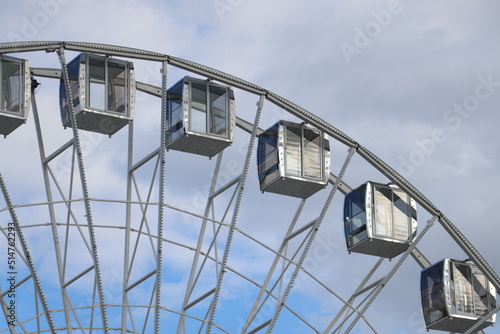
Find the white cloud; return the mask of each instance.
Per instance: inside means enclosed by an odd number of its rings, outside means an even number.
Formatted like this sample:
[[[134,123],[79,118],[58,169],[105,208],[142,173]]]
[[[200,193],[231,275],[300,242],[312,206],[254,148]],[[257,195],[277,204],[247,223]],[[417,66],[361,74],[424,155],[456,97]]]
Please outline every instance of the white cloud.
[[[446,214],[478,247],[496,271],[500,270],[496,257],[493,209],[500,198],[495,191],[498,186],[498,117],[496,109],[500,100],[500,90],[495,92],[455,129],[442,118],[446,110],[474,93],[479,77],[491,76],[499,82],[497,32],[497,4],[448,1],[430,4],[400,1],[401,8],[379,32],[347,62],[339,47],[342,42],[354,44],[357,28],[362,29],[389,5],[363,1],[352,3],[339,2],[231,1],[107,1],[42,0],[35,2],[21,1],[5,4],[0,16],[1,40],[6,41],[15,36],[28,40],[68,40],[107,43],[151,50],[193,60],[235,75],[279,94],[318,115],[345,132],[397,169],[401,157],[408,159],[438,127],[445,131],[448,140],[436,145],[408,178]],[[0,169],[16,204],[43,200],[44,194],[32,112],[28,123],[0,143]],[[258,193],[255,165],[252,161],[238,224],[244,231],[277,248],[299,202],[271,194]],[[125,132],[111,138],[88,136],[92,152],[84,157],[92,197],[125,198],[126,155],[123,151],[127,140]],[[202,202],[216,161],[169,152],[167,159],[169,175],[166,200],[174,206],[203,212]],[[323,223],[324,238],[332,234],[340,245],[320,266],[308,268],[346,298],[371,261],[358,255],[347,256],[342,241],[340,204],[335,204]],[[42,86],[37,98],[43,121],[49,152],[70,138],[71,130],[62,131],[59,120],[57,83],[41,78]],[[158,102],[147,97],[138,108],[136,134],[143,141],[135,147],[135,158],[149,153],[157,146]],[[251,242],[233,243],[234,266],[262,278],[274,254]],[[114,256],[123,252],[123,230],[117,241],[112,230],[99,229],[99,242],[108,289],[114,282],[113,270],[122,273],[123,259]],[[173,296],[183,296],[185,283],[178,282],[189,272],[193,251],[169,245],[166,261],[173,271],[163,285]],[[179,226],[169,226],[165,238],[195,246],[200,221],[167,210],[167,225],[171,217]],[[417,281],[418,269],[413,263],[391,282],[390,293],[369,311],[375,318],[397,292],[418,295],[418,284],[407,284],[407,279]],[[444,234],[437,225],[423,241],[421,250],[434,261],[446,255],[446,248],[434,245]],[[377,173],[365,172],[368,168],[357,156],[349,167],[346,180],[354,186],[369,176],[384,178]],[[94,203],[96,223],[118,225],[125,213],[123,205],[117,215],[100,204]],[[159,66],[136,61],[137,79],[159,85]],[[249,121],[253,120],[256,97],[238,93],[237,113]],[[136,266],[135,279],[154,266],[149,240],[140,246],[138,258],[145,262]],[[27,54],[33,67],[58,67],[56,54]],[[253,293],[257,288],[229,275],[225,298],[235,296],[240,284]],[[304,290],[304,298],[323,304],[323,289],[312,282]],[[266,101],[261,128],[285,112]],[[344,148],[332,140],[333,171],[337,173],[344,158]],[[307,219],[317,215],[326,194],[322,193],[308,206]],[[137,179],[147,192],[152,168],[145,168]],[[330,319],[305,307],[308,318],[323,325]],[[394,311],[403,326],[413,321],[402,307]],[[186,73],[169,67],[169,85]],[[30,235],[30,247],[37,252],[53,242],[36,243]],[[42,255],[37,253],[41,275],[50,275]],[[233,146],[224,157],[228,160],[244,157]],[[376,328],[384,332],[394,331],[388,322],[376,321]],[[418,299],[412,298],[407,305],[411,311],[419,310]],[[217,206],[217,215],[221,215],[225,205],[222,200]],[[419,211],[421,227],[428,215]],[[451,253],[462,256],[461,250],[452,247]],[[292,299],[299,310],[301,299]],[[225,235],[220,235],[218,243],[225,243]],[[7,215],[2,215],[2,227],[6,223]],[[136,206],[134,218],[141,213]],[[193,206],[193,194],[197,194],[196,202]],[[158,199],[158,188],[152,198]],[[150,224],[156,230],[156,220]]]

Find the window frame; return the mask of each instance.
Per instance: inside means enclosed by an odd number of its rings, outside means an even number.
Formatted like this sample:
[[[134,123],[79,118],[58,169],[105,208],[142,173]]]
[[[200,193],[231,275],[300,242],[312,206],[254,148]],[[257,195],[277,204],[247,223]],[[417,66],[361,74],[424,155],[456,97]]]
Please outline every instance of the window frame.
[[[167,91],[167,128],[166,139],[167,145],[173,142],[178,138],[184,134],[184,116],[184,93],[186,84],[184,79],[182,79],[175,84]],[[180,105],[174,110],[172,110],[172,105],[177,102]],[[173,118],[174,112],[177,114],[180,114],[180,119],[176,118]]]
[[[92,54],[85,54],[85,73],[84,84],[86,88],[85,105],[85,109],[95,111],[108,113],[121,116],[130,117],[131,111],[131,67],[130,62],[118,59]],[[92,81],[97,79],[93,78],[91,74],[91,61],[95,61],[104,62],[104,100],[103,102],[104,108],[92,104],[93,94],[91,91]],[[116,97],[117,95],[115,91],[116,86],[113,82],[114,79],[120,75],[120,74],[110,78],[110,64],[118,65],[123,68],[123,71],[119,72],[124,74],[124,86],[123,84],[124,96],[123,111],[120,111],[109,109],[111,102],[117,104]],[[110,101],[110,97],[114,97],[114,101]]]
[[[347,245],[348,249],[356,245],[363,240],[368,239],[367,223],[368,225],[367,200],[367,192],[368,194],[367,183],[356,189],[347,194],[344,201],[344,231]],[[355,196],[361,200],[358,202],[361,206],[357,205],[362,209],[355,215],[353,215],[353,205],[354,201],[350,200]],[[354,229],[354,217],[358,217],[361,213],[363,216],[359,219],[362,223]],[[353,241],[356,236],[359,240]]]
[[[230,137],[231,126],[230,113],[232,95],[229,87],[208,81],[196,78],[187,77],[188,85],[188,130],[189,132],[217,138],[229,139]],[[200,131],[200,129],[193,127],[194,123],[193,112],[193,83],[197,85],[203,85],[205,89],[204,93],[205,95],[205,100],[204,131]],[[224,133],[220,134],[216,132],[211,132],[214,128],[214,121],[215,113],[213,104],[216,99],[213,102],[211,97],[212,93],[211,88],[223,89],[225,98]],[[200,111],[195,108],[198,113]]]
[[[391,187],[390,185],[385,185],[373,183],[371,191],[372,193],[371,199],[372,211],[372,236],[378,238],[387,238],[392,240],[396,240],[400,242],[407,242],[411,240],[412,236],[413,213],[412,204],[410,196],[400,189]],[[379,233],[378,229],[381,225],[378,218],[377,210],[380,205],[377,205],[377,199],[381,197],[376,195],[381,194],[390,204],[390,212],[384,214],[390,218],[390,226],[386,226],[390,232],[386,233]],[[406,231],[405,238],[398,237],[397,234],[402,231],[402,223],[398,223],[395,211],[401,208],[396,207],[395,197],[397,196],[406,203],[406,207],[407,211],[403,214],[406,217],[405,222]],[[390,198],[388,198],[379,190],[382,189],[390,192]],[[404,201],[401,195],[405,196]]]
[[[25,95],[28,94],[26,84],[26,78],[25,67],[27,66],[25,60],[10,57],[2,55],[0,59],[0,112],[3,114],[16,115],[14,116],[25,117],[27,104],[25,99]],[[12,106],[7,106],[4,110],[3,105],[5,102],[11,105],[12,105],[12,78],[17,78],[17,87],[14,88],[18,91],[14,94],[18,97],[16,99],[18,102],[16,111],[11,110]],[[8,63],[17,65],[17,69],[11,74],[5,77],[5,83],[4,80],[4,64]],[[7,102],[4,95],[4,89],[9,91],[8,97],[9,97]]]
[[[289,123],[283,123],[284,149],[285,176],[290,177],[297,177],[305,180],[319,182],[324,182],[326,177],[325,172],[326,167],[325,164],[325,139],[322,131],[299,124]],[[306,131],[310,131],[316,134],[319,139],[319,177],[315,177],[306,175],[305,170],[306,146],[305,144],[306,140],[305,135]],[[300,140],[299,148],[299,152],[296,156],[299,162],[300,173],[294,174],[289,172],[290,153],[289,148],[290,143],[289,132],[289,128],[299,129],[300,131],[299,142]]]
[[[424,319],[427,327],[435,323],[449,316],[450,311],[447,306],[447,291],[445,279],[446,263],[441,261],[423,270],[420,281],[421,299]],[[437,316],[430,313],[432,312],[442,312],[441,316],[435,317]],[[438,309],[434,309],[434,305],[438,305],[442,307]],[[433,286],[429,287],[429,281],[433,281]],[[436,301],[440,302],[442,304],[436,304]]]

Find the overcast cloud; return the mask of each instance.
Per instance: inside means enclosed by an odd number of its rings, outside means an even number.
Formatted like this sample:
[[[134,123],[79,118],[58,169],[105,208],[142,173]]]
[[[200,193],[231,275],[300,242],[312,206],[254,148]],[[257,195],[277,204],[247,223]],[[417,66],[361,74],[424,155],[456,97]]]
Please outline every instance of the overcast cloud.
[[[500,3],[496,1],[357,1],[171,0],[124,1],[112,0],[18,0],[0,4],[0,42],[43,40],[96,42],[150,50],[194,61],[234,75],[272,91],[319,116],[366,147],[395,169],[434,203],[471,241],[496,271],[500,271],[496,209],[500,200],[498,166],[500,162],[500,63]],[[307,270],[321,279],[332,289],[347,299],[375,262],[374,258],[346,252],[341,227],[341,208],[343,197],[339,194],[330,208],[312,252],[329,255],[320,259],[310,256]],[[367,314],[379,333],[422,333],[424,327],[420,314],[418,283],[420,268],[410,258]],[[44,193],[30,190],[43,188],[38,151],[31,118],[28,123],[6,139],[0,139],[0,168],[15,204],[44,201]],[[277,249],[298,204],[298,200],[258,192],[256,173],[252,168],[247,184],[258,196],[245,195],[238,225],[244,231]],[[125,198],[126,185],[125,172],[126,154],[116,154],[127,133],[119,133],[110,140],[86,134],[92,153],[86,159],[92,198]],[[172,205],[202,214],[205,208],[196,203],[209,183],[215,160],[169,153],[166,160],[179,166],[167,165],[167,171],[181,176],[168,180],[167,197]],[[290,301],[307,320],[324,330],[341,304],[304,275]],[[272,261],[269,253],[240,235],[231,264],[254,279],[262,281]],[[446,257],[465,259],[465,255],[436,223],[419,247],[432,263]],[[178,275],[165,275],[164,289],[181,299],[193,252],[173,249],[167,257]],[[167,227],[165,238],[196,246],[199,220],[167,210],[167,220],[184,222],[181,227]],[[241,325],[241,317],[230,312],[234,302],[250,307],[258,290],[227,290],[222,307],[233,319],[216,318],[233,334]],[[47,125],[48,129],[60,127],[57,106],[58,84],[45,79],[36,99],[40,107],[54,113],[54,122]],[[388,182],[355,156],[344,181],[354,188],[367,180]],[[43,267],[46,257],[54,257],[52,242],[29,235],[32,250],[52,249],[46,254],[36,252],[44,275],[55,279],[56,273]],[[253,120],[257,98],[237,92],[237,113],[249,121]],[[114,296],[114,280],[123,268],[123,258],[114,264],[112,258],[103,254],[109,295]],[[157,64],[137,63],[137,80],[160,85]],[[264,129],[280,118],[294,119],[267,101],[260,126]],[[39,54],[25,55],[33,67],[58,67],[57,56]],[[327,195],[324,191],[309,202],[302,224],[316,217]],[[332,140],[332,171],[337,174],[348,150]],[[158,144],[158,131],[144,131],[145,144],[137,151],[151,152]],[[158,128],[155,114],[144,111],[137,125],[142,130]],[[110,222],[114,214],[96,203],[96,220]],[[138,96],[144,110],[159,108],[158,100]],[[243,151],[234,144],[226,155],[242,163]],[[99,237],[105,254],[114,248],[106,243],[113,233],[105,231]],[[177,81],[185,72],[169,67],[169,85]],[[278,333],[293,333],[285,324],[288,314],[283,313],[284,320],[275,328]],[[237,277],[229,276],[224,283],[232,287],[244,286]],[[421,209],[419,217],[419,231],[431,216]],[[177,308],[182,302],[174,298],[167,301],[168,307]],[[155,265],[146,261],[135,276]],[[141,250],[145,258],[152,255],[147,243]],[[268,218],[254,219],[252,215],[259,210]],[[368,333],[370,329],[361,323],[357,333]],[[138,180],[145,190],[151,179]],[[74,256],[85,249],[83,244],[74,249]],[[234,166],[225,164],[227,175],[231,175]],[[10,218],[4,214],[0,223],[4,227]],[[55,144],[63,141],[53,139],[46,133],[47,140]],[[276,201],[276,207],[265,207],[271,201]],[[252,251],[243,252],[245,242]],[[307,333],[305,328],[294,328],[301,333]],[[0,320],[0,332],[6,327]]]

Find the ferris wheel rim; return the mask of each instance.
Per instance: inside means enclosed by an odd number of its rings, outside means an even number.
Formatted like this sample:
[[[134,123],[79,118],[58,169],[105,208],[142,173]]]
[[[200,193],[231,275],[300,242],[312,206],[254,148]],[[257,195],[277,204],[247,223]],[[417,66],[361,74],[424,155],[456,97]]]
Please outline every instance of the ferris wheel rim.
[[[415,199],[425,210],[439,221],[446,230],[494,285],[500,292],[500,278],[481,255],[450,220],[428,199],[421,193],[408,181],[395,170],[366,148],[343,132],[339,130],[327,122],[292,102],[268,90],[236,77],[209,67],[180,58],[150,51],[112,45],[81,42],[49,41],[40,41],[38,42],[24,42],[0,43],[0,54],[4,54],[43,51],[51,52],[60,49],[83,52],[94,52],[112,56],[119,56],[152,61],[165,62],[169,65],[193,72],[235,87],[262,97],[292,114],[307,123],[322,130],[327,134],[339,142],[354,150],[366,161]]]

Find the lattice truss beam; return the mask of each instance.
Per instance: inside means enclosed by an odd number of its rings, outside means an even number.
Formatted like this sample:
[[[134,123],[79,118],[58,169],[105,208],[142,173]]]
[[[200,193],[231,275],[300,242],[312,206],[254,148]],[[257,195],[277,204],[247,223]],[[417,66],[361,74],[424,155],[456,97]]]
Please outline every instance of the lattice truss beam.
[[[279,331],[280,321],[289,322],[291,318],[304,329],[317,333],[349,333],[357,324],[377,334],[376,328],[368,318],[367,311],[410,255],[422,269],[432,264],[416,246],[437,221],[494,286],[500,292],[500,280],[495,271],[452,222],[404,178],[363,146],[318,117],[268,90],[222,72],[185,60],[155,52],[107,45],[73,42],[0,43],[0,53],[31,53],[41,51],[56,54],[61,68],[30,68],[33,79],[31,106],[35,134],[31,140],[37,147],[41,169],[41,182],[33,186],[33,193],[44,195],[46,199],[28,202],[29,197],[8,186],[16,182],[0,176],[2,195],[0,199],[0,245],[16,255],[16,280],[14,288],[19,294],[14,326],[9,326],[9,292],[13,289],[3,280],[0,285],[0,306],[7,322],[0,325],[0,332],[20,333],[165,333],[235,333],[269,333]],[[120,170],[121,175],[108,181],[119,183],[123,191],[114,198],[101,198],[91,193],[105,178],[93,182],[101,166],[83,139],[86,133],[78,128],[73,102],[69,103],[71,127],[63,136],[51,136],[51,111],[37,105],[37,78],[59,79],[70,101],[74,100],[66,56],[66,52],[87,52],[113,57],[129,58],[160,65],[159,85],[137,81],[136,86],[138,91],[159,102],[158,112],[153,113],[155,128],[145,130],[138,120],[130,121],[123,134],[117,134],[124,169],[111,169],[110,174]],[[379,258],[350,295],[338,293],[340,282],[332,282],[316,275],[305,264],[317,239],[330,208],[336,199],[352,190],[343,180],[354,156],[360,157],[374,169],[412,197],[429,216],[412,245],[392,265]],[[332,173],[326,190],[314,199],[291,202],[282,218],[281,234],[261,238],[251,230],[252,213],[245,209],[253,190],[251,183],[257,138],[263,131],[260,125],[262,118],[269,120],[264,107],[305,122],[327,134],[348,151],[343,164],[337,163],[338,173]],[[167,67],[228,85],[257,100],[255,113],[237,113],[236,122],[241,142],[210,160],[193,159],[193,164],[204,163],[202,169],[185,162],[181,155],[167,152],[165,141],[168,97]],[[340,305],[327,321],[315,322],[300,309],[298,280],[310,282]],[[204,169],[204,184],[195,186],[190,198],[170,185],[179,184],[178,179],[189,183]],[[263,253],[267,254],[258,275],[238,262]],[[145,144],[145,132],[155,133],[154,139]],[[183,161],[181,173],[173,166]],[[485,319],[499,311],[498,306]],[[16,238],[14,245],[9,242],[14,234]],[[239,106],[239,110],[248,110],[247,106]],[[1,170],[8,167],[0,162]],[[311,206],[317,214],[311,215]]]

